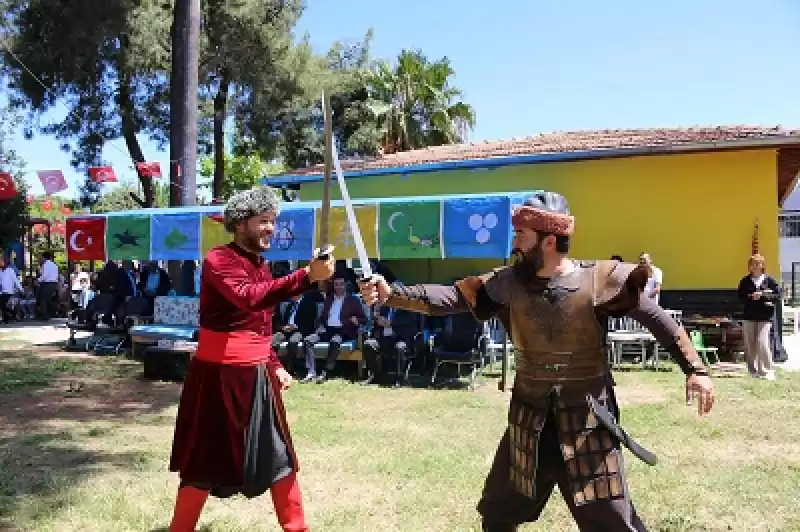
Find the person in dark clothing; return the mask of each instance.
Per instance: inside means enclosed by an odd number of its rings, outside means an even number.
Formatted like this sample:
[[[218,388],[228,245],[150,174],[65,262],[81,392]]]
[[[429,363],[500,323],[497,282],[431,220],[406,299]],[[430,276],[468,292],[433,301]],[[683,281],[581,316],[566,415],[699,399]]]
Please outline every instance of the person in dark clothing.
[[[381,307],[380,312],[375,314],[372,337],[365,341],[363,347],[368,373],[367,377],[361,384],[369,384],[374,381],[383,382],[386,377],[386,367],[383,360],[392,357],[396,357],[396,370],[395,387],[399,387],[404,383],[405,375],[405,367],[410,351],[413,347],[414,338],[420,329],[420,314],[390,307]]]
[[[317,316],[317,305],[325,300],[319,290],[311,290],[291,298],[288,305],[277,307],[273,321],[273,335],[272,346],[277,352],[282,342],[287,342],[287,352],[285,357],[281,357],[281,362],[290,374],[294,375],[294,367],[297,356],[301,352],[304,338],[314,333]]]
[[[102,322],[109,326],[113,326],[115,317],[118,322],[122,319],[124,312],[124,307],[126,302],[137,295],[137,280],[132,261],[125,259],[119,267],[110,269],[109,273],[113,272],[112,293],[114,300],[114,307],[113,313],[105,314]]]
[[[781,292],[778,282],[765,272],[765,258],[758,253],[750,257],[748,264],[749,274],[742,278],[738,287],[738,298],[744,303],[743,316],[743,332],[748,370],[752,377],[774,380],[775,374],[771,349],[771,329],[775,311],[775,302],[780,299]]]

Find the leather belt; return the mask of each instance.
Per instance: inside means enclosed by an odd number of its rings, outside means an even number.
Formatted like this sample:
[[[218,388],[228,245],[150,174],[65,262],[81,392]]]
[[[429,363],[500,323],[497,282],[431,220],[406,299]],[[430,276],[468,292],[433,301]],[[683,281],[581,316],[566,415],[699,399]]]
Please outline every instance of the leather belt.
[[[608,365],[603,350],[592,349],[579,352],[558,352],[536,353],[534,360],[527,360],[522,357],[517,357],[517,373],[523,380],[541,380],[545,381],[564,380],[580,380],[601,377],[608,373]]]

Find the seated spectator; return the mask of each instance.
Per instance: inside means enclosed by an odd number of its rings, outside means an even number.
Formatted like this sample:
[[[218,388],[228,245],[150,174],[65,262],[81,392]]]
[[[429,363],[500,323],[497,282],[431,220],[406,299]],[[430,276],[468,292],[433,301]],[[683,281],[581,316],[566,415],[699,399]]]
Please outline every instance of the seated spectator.
[[[295,360],[300,353],[304,338],[314,333],[317,316],[317,304],[323,301],[321,293],[317,290],[311,290],[290,300],[289,304],[278,306],[273,319],[273,335],[272,346],[277,351],[281,343],[287,342],[287,351],[286,356],[281,358],[282,365],[289,373],[294,375]]]
[[[9,323],[12,317],[12,310],[9,304],[10,299],[21,291],[21,285],[14,269],[6,262],[5,258],[0,253],[0,316],[4,323]]]
[[[385,382],[387,370],[385,360],[394,357],[396,360],[395,387],[399,387],[404,384],[405,374],[405,368],[409,352],[413,347],[414,338],[420,329],[420,315],[405,310],[388,307],[382,307],[379,313],[375,314],[372,337],[365,341],[363,348],[369,376],[361,384],[369,384],[375,381],[381,383]]]
[[[333,292],[326,297],[322,313],[317,322],[317,331],[304,339],[304,349],[307,374],[301,382],[307,382],[316,379],[320,382],[325,382],[334,368],[343,342],[354,340],[358,339],[359,327],[367,322],[360,298],[346,293],[346,280],[343,276],[335,275],[333,281]],[[324,369],[317,379],[315,361],[315,349],[314,345],[318,342],[327,342],[329,346]]]
[[[84,310],[87,308],[88,304],[94,296],[96,292],[96,285],[91,287],[88,277],[84,277],[79,280],[80,291],[78,291],[77,300],[77,307]]]
[[[157,296],[164,296],[168,295],[171,289],[171,281],[168,274],[163,268],[159,267],[158,262],[151,261],[146,264],[142,270],[137,288],[138,294],[145,297],[149,301],[148,313],[152,315],[154,307],[154,301]]]
[[[35,317],[37,299],[34,284],[33,277],[27,276],[22,286],[22,291],[19,297],[19,310],[22,320],[31,320]]]

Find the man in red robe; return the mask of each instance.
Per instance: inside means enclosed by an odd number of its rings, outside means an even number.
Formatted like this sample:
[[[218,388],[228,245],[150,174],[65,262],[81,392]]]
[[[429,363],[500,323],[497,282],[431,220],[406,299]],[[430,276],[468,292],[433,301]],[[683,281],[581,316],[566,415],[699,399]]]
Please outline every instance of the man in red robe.
[[[240,493],[249,499],[270,491],[278,519],[283,531],[307,531],[297,476],[298,467],[280,393],[291,385],[293,379],[282,366],[271,346],[272,320],[275,306],[284,300],[311,289],[315,283],[330,278],[336,265],[331,253],[326,260],[312,259],[309,265],[279,279],[274,279],[261,254],[268,249],[279,210],[278,197],[267,187],[261,187],[231,196],[224,213],[225,228],[233,234],[233,243],[209,250],[203,263],[200,296],[198,349],[189,366],[179,405],[169,470],[180,474],[180,483],[170,532],[188,532],[194,530],[208,495],[224,498]]]

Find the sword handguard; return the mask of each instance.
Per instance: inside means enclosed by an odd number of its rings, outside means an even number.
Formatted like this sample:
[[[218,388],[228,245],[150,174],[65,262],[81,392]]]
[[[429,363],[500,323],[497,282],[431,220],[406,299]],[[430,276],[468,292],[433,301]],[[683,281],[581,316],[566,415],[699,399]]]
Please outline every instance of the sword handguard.
[[[312,259],[318,260],[322,260],[324,261],[329,259],[334,250],[334,246],[329,244],[320,249],[317,254]]]

